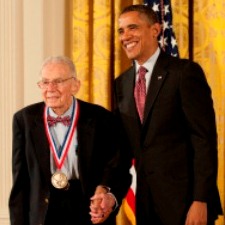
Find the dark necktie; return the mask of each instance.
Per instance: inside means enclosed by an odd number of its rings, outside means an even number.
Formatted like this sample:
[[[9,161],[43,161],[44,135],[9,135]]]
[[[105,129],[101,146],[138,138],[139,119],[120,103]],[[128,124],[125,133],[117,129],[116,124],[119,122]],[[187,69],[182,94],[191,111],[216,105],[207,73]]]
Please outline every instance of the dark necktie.
[[[66,126],[70,126],[71,118],[70,116],[60,117],[56,117],[56,118],[49,115],[48,114],[47,119],[48,124],[50,127],[56,125],[56,123],[60,122],[64,124]]]
[[[135,86],[134,91],[134,95],[137,109],[141,122],[143,122],[144,112],[145,103],[146,95],[146,82],[145,75],[147,71],[146,67],[140,66],[138,73],[138,79]]]

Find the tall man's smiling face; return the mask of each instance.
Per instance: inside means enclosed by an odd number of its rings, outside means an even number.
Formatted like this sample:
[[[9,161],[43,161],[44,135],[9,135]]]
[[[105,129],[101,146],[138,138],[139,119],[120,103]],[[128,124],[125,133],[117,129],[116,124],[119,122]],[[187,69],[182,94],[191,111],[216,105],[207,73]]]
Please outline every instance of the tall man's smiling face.
[[[137,60],[139,64],[143,64],[156,50],[158,46],[158,42],[157,38],[160,32],[160,24],[157,23],[151,24],[145,15],[135,11],[130,11],[132,12],[127,12],[120,15],[119,20],[119,27],[118,31],[121,44],[129,59],[133,60]]]

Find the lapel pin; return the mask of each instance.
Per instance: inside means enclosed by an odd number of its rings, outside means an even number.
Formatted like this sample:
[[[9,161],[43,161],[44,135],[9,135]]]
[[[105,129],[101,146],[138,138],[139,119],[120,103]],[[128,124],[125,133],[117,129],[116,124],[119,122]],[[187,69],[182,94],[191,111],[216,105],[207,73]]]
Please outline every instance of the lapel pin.
[[[162,78],[162,76],[158,76],[158,80],[161,80]]]

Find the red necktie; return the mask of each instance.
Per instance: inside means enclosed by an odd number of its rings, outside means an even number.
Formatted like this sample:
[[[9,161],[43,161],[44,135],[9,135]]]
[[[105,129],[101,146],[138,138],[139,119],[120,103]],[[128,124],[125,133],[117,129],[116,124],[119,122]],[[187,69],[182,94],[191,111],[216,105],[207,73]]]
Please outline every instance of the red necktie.
[[[145,103],[146,95],[146,82],[145,75],[147,71],[146,67],[140,66],[138,73],[139,76],[134,89],[134,94],[136,105],[141,122],[143,122],[144,112]]]
[[[70,116],[60,117],[56,117],[56,118],[49,115],[48,114],[47,119],[48,125],[51,127],[52,126],[59,122],[63,123],[65,126],[70,126],[71,119]]]

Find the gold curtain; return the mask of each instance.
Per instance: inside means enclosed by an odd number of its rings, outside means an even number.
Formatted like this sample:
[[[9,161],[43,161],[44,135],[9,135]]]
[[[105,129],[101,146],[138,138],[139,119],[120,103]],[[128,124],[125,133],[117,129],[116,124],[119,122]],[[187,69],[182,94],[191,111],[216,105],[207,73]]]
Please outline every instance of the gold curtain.
[[[202,0],[193,2],[194,6],[194,24],[193,31],[194,35],[193,42],[193,59],[201,65],[205,72],[207,79],[212,90],[212,94],[214,102],[214,107],[216,112],[216,116],[218,135],[218,156],[219,160],[218,177],[218,183],[223,209],[225,205],[225,166],[224,162],[225,158],[225,146],[224,142],[225,138],[225,44],[224,40],[225,34],[225,5],[224,0]],[[188,0],[172,0],[173,19],[175,32],[181,57],[188,58]],[[216,224],[219,225],[225,225],[224,216],[220,216]]]
[[[91,2],[87,0],[73,0],[72,39],[72,57],[76,65],[78,77],[81,81],[81,90],[77,96],[83,100],[99,104],[109,109],[111,108],[111,103],[112,83],[113,79],[129,66],[130,62],[126,57],[120,47],[117,31],[118,14],[125,5],[129,5],[133,3],[141,3],[144,1],[138,0],[117,0],[113,1],[101,0],[96,0]],[[210,86],[211,86],[217,121],[219,150],[218,148],[219,162],[218,182],[222,203],[224,209],[225,203],[225,166],[224,162],[225,156],[225,146],[224,142],[225,138],[225,46],[224,42],[225,32],[225,7],[224,0],[203,0],[199,1],[194,1],[194,43],[193,50],[194,60],[202,66],[206,74]],[[179,49],[180,57],[184,58],[188,58],[188,15],[188,0],[171,0],[173,15],[173,23]],[[122,211],[118,214],[117,225],[128,225],[129,223],[125,218]],[[217,225],[225,225],[224,216],[221,216],[217,222]]]
[[[195,21],[194,32],[195,36],[194,41],[194,60],[200,63],[204,69],[209,83],[212,89],[212,93],[216,112],[217,125],[218,129],[219,164],[218,177],[218,183],[223,206],[224,208],[225,198],[224,194],[225,188],[225,167],[224,163],[225,155],[225,147],[224,143],[225,137],[225,121],[224,119],[225,113],[225,48],[224,40],[225,34],[225,5],[224,0],[219,0],[215,1],[209,0],[202,0],[200,1],[196,1],[194,7],[194,12],[196,12],[194,16],[194,23]],[[216,223],[219,225],[224,225],[224,216]]]
[[[111,108],[111,102],[112,82],[114,78],[114,74],[118,75],[121,71],[126,69],[129,65],[127,58],[121,50],[117,36],[117,20],[120,10],[126,5],[140,3],[143,1],[133,0],[125,0],[127,1],[119,0],[112,1],[102,0],[91,1],[85,0],[73,0],[72,43],[72,57],[76,66],[78,77],[81,81],[81,88],[77,97],[87,101],[99,104],[109,109]]]
[[[91,2],[87,0],[73,0],[73,34],[72,57],[76,66],[78,77],[81,81],[81,88],[78,94],[78,97],[86,101],[97,103],[109,108],[110,104],[110,87],[111,83],[110,73],[111,43],[112,21],[111,19],[112,1],[95,1]]]

